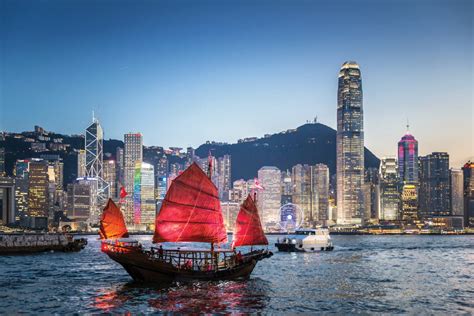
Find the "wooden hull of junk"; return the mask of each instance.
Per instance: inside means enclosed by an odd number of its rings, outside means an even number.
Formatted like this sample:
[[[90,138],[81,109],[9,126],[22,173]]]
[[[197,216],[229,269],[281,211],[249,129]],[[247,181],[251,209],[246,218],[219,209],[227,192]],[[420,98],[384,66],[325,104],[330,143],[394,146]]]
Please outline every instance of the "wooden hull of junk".
[[[0,255],[18,255],[52,251],[69,252],[77,252],[83,249],[87,244],[87,239],[82,238],[78,239],[74,239],[70,236],[66,236],[61,234],[29,234],[25,235],[17,234],[6,234],[4,235],[0,235]]]
[[[156,254],[152,255],[150,251],[143,250],[139,248],[123,248],[113,247],[103,251],[113,260],[120,264],[136,282],[164,283],[174,281],[225,280],[248,279],[258,261],[273,255],[270,251],[256,251],[243,255],[242,262],[238,264],[228,267],[220,267],[216,270],[206,271],[191,269],[180,268],[165,259],[161,259]]]

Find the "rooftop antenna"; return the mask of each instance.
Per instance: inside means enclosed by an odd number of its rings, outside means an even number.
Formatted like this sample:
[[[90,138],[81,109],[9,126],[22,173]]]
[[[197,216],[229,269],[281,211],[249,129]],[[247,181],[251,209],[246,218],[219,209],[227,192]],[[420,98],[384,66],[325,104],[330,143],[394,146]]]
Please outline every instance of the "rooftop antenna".
[[[409,133],[409,120],[407,116],[407,126],[406,124],[407,129],[407,133]]]
[[[92,110],[92,122],[95,123],[96,121],[94,110]]]

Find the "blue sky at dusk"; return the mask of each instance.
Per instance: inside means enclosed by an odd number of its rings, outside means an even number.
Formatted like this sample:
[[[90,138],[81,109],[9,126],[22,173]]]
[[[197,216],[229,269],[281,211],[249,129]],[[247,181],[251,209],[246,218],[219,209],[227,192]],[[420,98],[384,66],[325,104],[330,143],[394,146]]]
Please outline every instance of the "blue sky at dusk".
[[[142,131],[146,145],[177,146],[197,146],[207,140],[234,142],[243,137],[260,136],[296,127],[317,116],[319,122],[336,128],[337,76],[340,67],[345,60],[357,60],[362,70],[364,98],[365,144],[379,157],[396,154],[396,144],[405,131],[407,116],[423,156],[432,151],[447,151],[451,157],[451,165],[458,167],[474,155],[473,114],[473,2],[457,0],[434,1],[146,1],[12,1],[0,0],[1,35],[0,66],[0,130],[13,131],[31,130],[35,124],[49,130],[71,134],[81,133],[90,122],[93,109],[103,126],[106,138],[122,139],[125,132]]]

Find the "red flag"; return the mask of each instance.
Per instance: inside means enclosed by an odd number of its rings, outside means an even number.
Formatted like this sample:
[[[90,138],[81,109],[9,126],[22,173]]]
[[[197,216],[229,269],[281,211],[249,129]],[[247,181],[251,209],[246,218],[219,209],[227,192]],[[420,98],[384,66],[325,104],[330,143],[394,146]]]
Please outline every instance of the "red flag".
[[[121,186],[120,191],[120,199],[124,199],[128,194],[123,186]]]

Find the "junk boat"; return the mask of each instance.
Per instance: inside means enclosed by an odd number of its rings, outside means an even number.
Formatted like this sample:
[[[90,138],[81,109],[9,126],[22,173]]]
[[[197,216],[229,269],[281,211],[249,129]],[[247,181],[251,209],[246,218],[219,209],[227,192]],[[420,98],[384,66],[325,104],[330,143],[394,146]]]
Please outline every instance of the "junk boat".
[[[318,228],[316,229],[302,229],[296,230],[294,234],[285,236],[281,242],[280,242],[279,238],[275,245],[279,251],[284,252],[309,252],[328,251],[332,251],[334,248],[329,234],[329,230],[324,228]]]
[[[24,254],[51,251],[74,252],[82,250],[87,244],[87,239],[84,238],[74,239],[72,235],[64,234],[51,234],[47,233],[39,234],[10,233],[6,234],[0,234],[0,255]]]
[[[113,260],[121,264],[134,280],[149,282],[189,281],[194,280],[224,280],[249,278],[258,261],[273,256],[272,252],[264,249],[255,250],[242,254],[236,247],[246,246],[269,245],[264,235],[254,198],[249,195],[241,207],[237,218],[232,247],[228,249],[220,248],[221,245],[227,242],[227,237],[217,189],[210,179],[210,174],[206,175],[197,164],[195,162],[173,181],[166,195],[155,221],[155,230],[152,243],[161,245],[146,249],[137,241],[129,238],[122,212],[110,198],[101,217],[100,235],[102,239],[101,250]],[[190,242],[211,244],[209,248],[202,246],[198,248],[188,247]],[[164,247],[164,243],[174,243],[174,247],[170,246]]]

